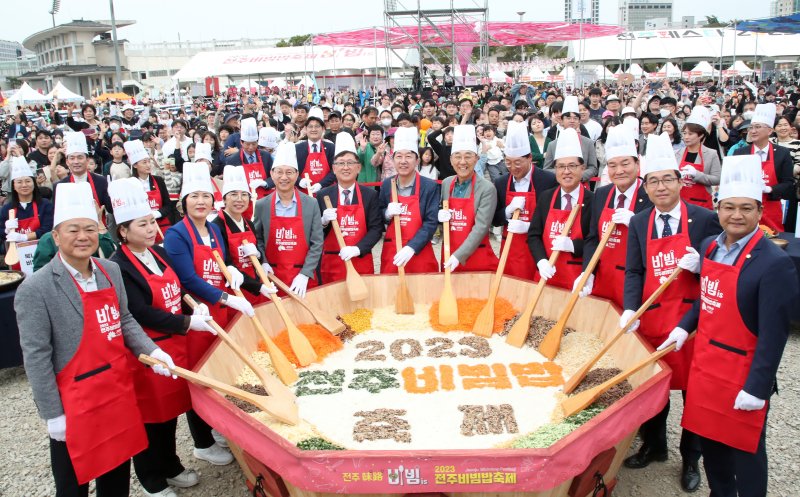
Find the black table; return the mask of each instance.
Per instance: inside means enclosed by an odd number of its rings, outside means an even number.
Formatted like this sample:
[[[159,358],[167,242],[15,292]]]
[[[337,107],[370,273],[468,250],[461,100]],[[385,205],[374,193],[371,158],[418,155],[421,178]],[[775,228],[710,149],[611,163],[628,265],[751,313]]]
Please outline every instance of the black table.
[[[796,238],[794,233],[780,233],[778,236],[783,239],[788,241],[789,245],[785,249],[786,253],[790,256],[796,267],[798,273],[798,277],[800,280],[800,238]],[[800,305],[792,306],[792,322],[800,322]]]
[[[11,291],[0,292],[0,326],[0,369],[4,368],[20,366],[23,364],[22,353],[19,342],[19,335],[14,308],[14,299],[16,290],[9,290]]]

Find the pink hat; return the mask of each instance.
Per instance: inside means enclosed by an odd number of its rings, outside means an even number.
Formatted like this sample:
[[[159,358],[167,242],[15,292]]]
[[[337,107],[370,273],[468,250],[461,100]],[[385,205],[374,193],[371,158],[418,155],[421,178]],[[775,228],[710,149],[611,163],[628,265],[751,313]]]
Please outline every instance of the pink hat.
[[[611,111],[607,110],[602,114],[602,119],[604,119],[608,117],[613,117],[614,115],[615,114]]]

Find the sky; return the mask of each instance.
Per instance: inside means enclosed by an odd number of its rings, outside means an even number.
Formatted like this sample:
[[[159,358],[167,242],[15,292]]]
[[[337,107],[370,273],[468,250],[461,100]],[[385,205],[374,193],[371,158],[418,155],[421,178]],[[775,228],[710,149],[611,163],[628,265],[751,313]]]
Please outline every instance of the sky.
[[[383,25],[383,0],[296,0],[292,1],[252,0],[242,2],[219,0],[114,0],[116,20],[135,20],[136,24],[118,30],[118,36],[135,43],[170,41],[203,41],[246,38],[287,38],[297,34],[331,32]],[[673,0],[673,19],[678,20],[685,15],[693,15],[699,20],[708,15],[716,15],[722,20],[729,20],[734,14],[739,19],[768,17],[770,0]],[[52,27],[52,19],[49,13],[53,0],[25,0],[25,8],[4,9],[3,39],[20,41],[37,32]],[[563,21],[563,0],[488,0],[490,21],[519,21],[518,11],[525,11],[524,21]],[[97,20],[110,20],[109,0],[60,0],[60,11],[55,16],[56,24],[66,23],[74,19]],[[600,23],[616,24],[618,0],[600,0]],[[449,6],[448,0],[422,0],[422,8],[440,8]],[[416,0],[398,0],[398,4],[409,9],[416,9]],[[472,6],[484,0],[456,0],[456,6]]]

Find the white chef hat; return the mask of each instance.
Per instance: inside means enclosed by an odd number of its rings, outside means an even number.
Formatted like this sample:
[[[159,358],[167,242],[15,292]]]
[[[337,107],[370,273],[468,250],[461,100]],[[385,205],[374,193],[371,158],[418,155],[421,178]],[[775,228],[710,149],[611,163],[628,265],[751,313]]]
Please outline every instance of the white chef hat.
[[[213,163],[211,144],[203,142],[195,143],[195,152],[194,161],[198,162],[203,159],[209,161],[209,163]]]
[[[134,165],[142,160],[149,159],[150,157],[148,153],[145,149],[142,140],[131,140],[123,143],[124,148],[128,158],[128,162],[132,165]]]
[[[113,209],[114,219],[118,224],[145,216],[152,213],[152,209],[149,203],[148,197],[141,182],[136,178],[126,178],[113,181],[108,184],[108,193]]]
[[[627,129],[633,139],[636,140],[639,138],[640,128],[640,122],[636,117],[632,116],[626,116],[622,121],[622,126]]]
[[[259,130],[258,146],[266,148],[275,149],[280,139],[279,132],[275,128],[269,127],[265,127]]]
[[[274,159],[273,160],[273,167],[286,166],[299,170],[297,160],[295,144],[290,142],[284,142],[279,144],[276,150]]]
[[[758,201],[762,201],[762,188],[763,184],[762,173],[762,164],[760,158],[756,155],[724,156],[720,180],[719,193],[718,199],[721,201],[728,198],[739,197],[751,198]]]
[[[705,106],[699,105],[693,108],[691,114],[686,120],[686,124],[697,124],[701,126],[706,130],[711,123],[711,115],[709,110]]]
[[[25,157],[21,156],[17,156],[12,158],[10,170],[10,180],[13,182],[15,179],[27,177],[35,177],[35,171],[30,165]]]
[[[638,153],[633,136],[629,127],[624,125],[613,126],[610,130],[609,129],[605,145],[606,160],[610,160],[619,157],[638,157]]]
[[[453,139],[451,151],[451,155],[461,151],[468,151],[477,154],[476,136],[475,125],[456,125],[454,128]]]
[[[98,219],[94,199],[91,186],[88,182],[74,183],[58,183],[56,186],[56,194],[53,222],[53,226],[56,227],[62,222],[73,219],[89,219],[97,223]]]
[[[569,113],[573,113],[574,114],[579,115],[579,107],[578,100],[577,96],[569,95],[564,98],[562,110],[562,115]]]
[[[642,172],[645,176],[650,173],[669,170],[679,171],[680,169],[675,157],[675,153],[672,147],[672,143],[669,137],[665,132],[659,135],[654,134],[650,135],[648,139],[646,155],[642,160]]]
[[[240,140],[243,142],[257,142],[259,138],[259,134],[255,118],[247,118],[241,120],[240,125]]]
[[[566,128],[560,132],[555,144],[554,161],[566,157],[577,157],[583,160],[583,154],[579,137],[575,129],[571,128]]]
[[[417,154],[419,153],[418,142],[418,133],[416,129],[412,127],[408,128],[404,127],[398,127],[394,134],[394,152],[403,151],[411,151]],[[455,148],[455,139],[452,146]],[[473,142],[474,140],[474,127],[473,129]]]
[[[239,191],[250,192],[250,190],[246,175],[243,166],[225,165],[223,172],[223,183],[222,194],[223,196],[232,191]]]
[[[505,141],[505,155],[514,158],[526,156],[531,154],[530,140],[527,129],[527,124],[524,122],[509,121],[506,132]]]
[[[204,163],[196,163],[188,162],[183,164],[183,182],[179,198],[183,199],[186,195],[197,192],[205,192],[213,195],[214,191],[211,179],[208,165]]]
[[[341,153],[350,152],[354,154],[358,154],[357,153],[355,142],[352,136],[348,132],[344,131],[336,134],[335,148],[334,157],[338,157]],[[395,145],[397,144],[397,140],[395,137]]]
[[[125,104],[122,108],[122,112],[124,112],[127,110],[135,110],[134,106],[132,104],[128,103],[129,104]]]
[[[751,124],[761,123],[773,129],[775,124],[776,112],[776,105],[773,103],[766,103],[764,104],[758,104],[755,109],[754,114],[751,120]]]
[[[320,107],[315,106],[308,111],[307,121],[313,119],[317,120],[325,128],[325,121],[323,112]]]
[[[65,134],[66,148],[66,155],[68,156],[74,154],[81,154],[88,155],[88,149],[85,135],[81,132],[71,132]]]

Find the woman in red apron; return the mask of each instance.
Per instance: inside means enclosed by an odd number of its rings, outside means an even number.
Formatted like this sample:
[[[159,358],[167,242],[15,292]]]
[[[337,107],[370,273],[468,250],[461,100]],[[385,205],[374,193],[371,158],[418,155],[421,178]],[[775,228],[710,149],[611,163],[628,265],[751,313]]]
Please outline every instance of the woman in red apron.
[[[512,239],[504,274],[533,281],[536,274],[536,265],[527,244],[527,234],[515,233]],[[523,222],[530,223],[536,206],[536,192],[533,186],[532,173],[528,192],[511,191],[512,174],[508,175],[506,194],[506,207],[508,207],[515,198],[522,198],[524,202],[524,208],[520,210],[518,219]],[[503,227],[503,246],[508,238],[508,225]]]
[[[570,209],[554,208],[556,199],[561,199],[562,193],[561,186],[554,191],[548,213],[544,223],[544,229],[543,240],[546,257],[548,261],[552,253],[552,247],[554,240],[559,237],[571,213]],[[555,275],[548,280],[548,284],[571,290],[575,280],[582,271],[582,257],[576,257],[573,253],[561,252],[555,265],[556,271]],[[576,217],[568,236],[571,240],[579,240],[583,238],[583,230],[581,220],[583,213],[579,212]],[[572,208],[583,210],[585,187],[579,186],[572,193],[578,195],[577,205]]]
[[[33,175],[33,171],[23,157],[14,158],[11,168],[11,179],[12,183],[11,200],[0,209],[0,219],[4,224],[5,230],[0,233],[0,242],[13,242],[17,243],[34,242],[52,229],[53,215],[52,203],[42,197]],[[21,262],[10,266],[14,270],[21,270],[24,262],[26,271],[32,273],[32,258],[35,248],[35,242],[25,248],[17,247]],[[13,210],[14,219],[10,219]]]
[[[681,171],[683,186],[680,193],[682,199],[690,203],[712,210],[714,208],[711,194],[709,190],[712,186],[719,185],[721,169],[719,158],[715,151],[704,146],[703,143],[708,134],[705,127],[700,124],[688,122],[684,127],[683,136],[686,146],[679,158],[679,166]],[[706,165],[704,157],[711,157],[710,162]]]
[[[134,176],[139,180],[146,191],[150,207],[157,219],[158,224],[163,234],[171,226],[174,215],[174,206],[169,197],[169,193],[163,178],[151,175],[153,162],[140,140],[134,140],[124,143],[126,152],[134,171]],[[162,235],[158,235],[157,244],[163,241]]]
[[[308,240],[306,238],[302,214],[302,202],[296,190],[294,196],[296,203],[296,215],[291,217],[277,216],[275,201],[270,201],[270,213],[269,232],[266,240],[265,255],[268,261],[272,261],[272,268],[276,277],[284,282],[293,282],[305,264],[309,248]],[[312,278],[308,278],[306,289],[315,287],[317,282]]]
[[[456,198],[452,196],[458,178],[453,178],[450,186],[448,199],[450,212],[449,226],[450,234],[451,254],[454,254],[467,239],[475,225],[476,210],[475,205],[475,184],[478,180],[473,172],[471,180],[471,191],[469,197],[463,198]],[[496,271],[499,261],[490,244],[488,230],[481,242],[464,263],[460,263],[454,270],[458,271]],[[442,247],[441,257],[444,262],[444,248]]]
[[[352,187],[355,199],[350,205],[343,205],[340,201],[336,207],[336,215],[344,240],[346,246],[355,247],[364,237],[368,231],[363,199],[358,184],[354,183]],[[323,253],[321,261],[321,279],[323,283],[330,283],[345,279],[346,273],[345,264],[340,255],[340,247],[332,228],[326,236],[323,247]],[[359,274],[374,274],[374,265],[373,258],[368,254],[364,257],[355,257],[350,259]]]

